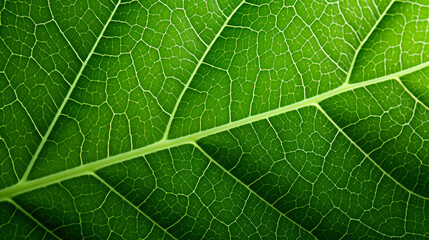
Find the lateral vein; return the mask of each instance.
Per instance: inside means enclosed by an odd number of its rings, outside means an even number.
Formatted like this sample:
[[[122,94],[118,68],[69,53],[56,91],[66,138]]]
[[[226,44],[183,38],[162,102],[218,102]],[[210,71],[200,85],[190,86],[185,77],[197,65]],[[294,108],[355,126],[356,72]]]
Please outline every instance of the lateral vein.
[[[259,114],[223,125],[174,139],[165,139],[143,147],[127,152],[112,156],[93,162],[49,175],[37,179],[26,181],[21,181],[16,184],[0,190],[0,201],[3,199],[8,199],[23,193],[43,187],[69,179],[87,174],[91,174],[100,169],[135,158],[139,156],[145,155],[184,144],[191,143],[208,136],[234,128],[265,119],[294,110],[304,107],[317,104],[322,101],[338,94],[353,90],[359,88],[387,81],[391,80],[396,82],[395,78],[409,73],[408,70],[367,81],[353,84],[347,84],[314,97],[303,100],[299,102]],[[429,62],[413,67],[416,70],[429,66]]]
[[[89,176],[92,176],[109,188],[109,190],[115,194],[128,204],[134,208],[139,213],[143,215],[144,216],[156,226],[160,228],[162,230],[173,239],[178,239],[174,236],[163,227],[157,222],[144,212],[137,206],[120,193],[112,186],[108,183],[102,178],[98,175],[96,174],[92,174]]]
[[[178,98],[170,116],[163,138],[165,141],[168,137],[168,135],[175,115],[177,111],[183,97],[186,91],[189,87],[191,83],[202,63],[203,63],[206,56],[211,49],[214,44],[221,34],[222,32],[228,24],[229,21],[238,9],[243,5],[245,1],[243,0],[233,11],[228,18],[227,18],[215,37],[213,39],[194,69],[193,73],[192,73],[190,78],[182,90],[181,94]]]
[[[102,30],[90,52],[85,61],[82,65],[75,79],[61,105],[56,114],[47,131],[43,137],[27,168],[22,177],[20,183],[26,181],[31,170],[43,147],[47,140],[64,108],[74,89],[82,73],[90,59],[96,48],[106,29],[113,17],[117,9],[120,4],[119,0]]]
[[[226,173],[243,186],[263,202],[265,203],[281,215],[307,233],[316,239],[318,239],[317,237],[313,235],[314,234],[290,218],[284,213],[279,210],[249,187],[249,186],[244,183],[239,179],[228,171],[221,165],[216,161],[203,149],[196,143],[194,141],[193,145],[210,160],[210,162],[214,164],[220,168]]]
[[[378,164],[375,161],[371,156],[367,153],[353,140],[340,128],[337,124],[325,111],[319,104],[315,104],[315,105],[320,112],[324,115],[343,136],[347,138],[350,143],[354,146],[369,160],[386,176],[410,194],[422,199],[427,200],[429,200],[429,198],[414,192],[407,188],[394,178],[388,173]]]
[[[9,202],[13,204],[17,209],[18,210],[34,221],[37,225],[44,229],[46,232],[50,234],[57,239],[62,239],[54,233],[54,232],[49,229],[43,224],[34,217],[27,211],[21,207],[18,203],[13,200],[10,199]]]
[[[380,16],[377,20],[373,27],[370,30],[363,40],[361,42],[356,51],[351,64],[350,67],[349,71],[346,78],[345,84],[348,84],[352,74],[357,57],[361,50],[364,45],[375,30],[388,11],[391,7],[395,1],[396,0],[392,0],[386,8],[385,10]]]

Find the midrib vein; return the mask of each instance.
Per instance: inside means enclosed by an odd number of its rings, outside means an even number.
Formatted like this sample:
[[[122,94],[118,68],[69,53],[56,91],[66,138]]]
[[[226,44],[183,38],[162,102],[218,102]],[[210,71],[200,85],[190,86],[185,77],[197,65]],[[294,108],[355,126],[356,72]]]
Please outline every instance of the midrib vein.
[[[55,125],[64,108],[70,97],[82,73],[94,52],[96,48],[106,29],[114,15],[121,1],[118,1],[115,7],[97,39],[87,57],[83,63],[70,88],[68,92],[56,114],[47,131],[43,137],[26,170],[21,178],[20,182],[23,182],[27,180],[29,174],[32,169],[34,164],[47,140]],[[71,45],[72,49],[74,47]]]
[[[210,129],[205,130],[175,139],[165,139],[135,150],[109,157],[73,168],[59,172],[33,180],[25,180],[4,189],[0,190],[0,201],[13,198],[14,196],[40,188],[69,179],[84,175],[92,174],[96,171],[103,168],[141,156],[178,146],[185,144],[191,144],[202,138],[248,124],[294,110],[308,106],[317,104],[324,100],[336,95],[359,88],[391,80],[396,81],[395,79],[407,74],[424,68],[429,66],[429,61],[409,69],[368,81],[352,84],[345,84],[340,87],[316,96],[297,102],[293,104],[259,114]]]

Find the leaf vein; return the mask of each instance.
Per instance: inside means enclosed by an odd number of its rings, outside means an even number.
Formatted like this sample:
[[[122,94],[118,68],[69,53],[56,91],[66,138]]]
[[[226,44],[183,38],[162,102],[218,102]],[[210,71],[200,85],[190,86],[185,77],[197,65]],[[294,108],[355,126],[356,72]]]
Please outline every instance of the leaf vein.
[[[416,193],[407,188],[399,182],[388,173],[379,165],[378,165],[372,157],[368,154],[353,140],[339,127],[336,123],[325,111],[319,104],[315,104],[315,105],[321,112],[335,127],[339,131],[352,143],[355,147],[381,171],[384,175],[388,177],[393,181],[399,186],[409,193],[417,197],[425,200],[429,200],[429,197],[426,197]]]
[[[47,131],[43,137],[25,172],[23,176],[20,181],[26,181],[33,166],[36,160],[48,138],[54,127],[56,123],[71,95],[82,73],[90,59],[96,48],[106,29],[113,17],[120,4],[119,0],[114,9],[106,23],[89,54],[78,73],[74,81],[62,103],[55,116]]]

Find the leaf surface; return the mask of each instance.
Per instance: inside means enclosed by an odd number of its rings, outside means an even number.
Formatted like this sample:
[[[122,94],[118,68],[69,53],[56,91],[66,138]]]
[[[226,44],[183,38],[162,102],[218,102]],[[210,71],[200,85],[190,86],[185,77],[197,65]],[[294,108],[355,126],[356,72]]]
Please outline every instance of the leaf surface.
[[[425,1],[262,1],[218,0],[160,1],[76,0],[58,1],[35,0],[31,1],[0,1],[0,236],[7,238],[50,239],[330,239],[429,239],[429,3]]]

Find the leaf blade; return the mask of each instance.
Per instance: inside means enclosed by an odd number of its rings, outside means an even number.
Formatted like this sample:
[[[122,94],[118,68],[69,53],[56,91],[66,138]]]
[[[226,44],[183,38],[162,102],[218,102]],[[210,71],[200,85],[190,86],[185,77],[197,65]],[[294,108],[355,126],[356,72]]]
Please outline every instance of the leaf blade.
[[[35,220],[67,239],[67,231],[79,238],[92,237],[149,237],[152,231],[133,231],[147,224],[134,219],[145,219],[163,236],[178,238],[215,238],[224,233],[224,238],[267,237],[282,232],[284,237],[352,238],[371,237],[427,238],[425,223],[428,216],[424,173],[427,137],[427,68],[425,31],[427,6],[423,3],[385,1],[374,3],[335,2],[331,3],[229,2],[220,0],[210,2],[136,1],[119,3],[101,33],[71,87],[50,92],[42,106],[55,106],[38,112],[25,102],[19,102],[24,91],[15,93],[17,75],[11,74],[12,69],[25,73],[25,84],[34,92],[27,79],[34,69],[55,69],[40,45],[21,48],[24,53],[30,48],[43,65],[22,69],[10,40],[20,37],[1,35],[0,73],[3,101],[0,112],[22,120],[26,127],[15,133],[16,127],[3,117],[0,122],[1,155],[1,177],[0,201],[19,201]],[[85,56],[91,39],[79,46],[88,32],[74,36],[69,22],[61,21],[53,2],[40,11],[50,10],[54,22],[36,25],[38,35],[43,39],[43,31],[54,29],[76,61]],[[414,61],[399,62],[400,68],[385,55],[386,42],[398,40],[385,38],[395,28],[389,19],[406,22],[402,31],[396,31],[404,42],[402,55]],[[385,57],[372,59],[387,68],[359,81],[359,71],[372,74],[365,62],[373,56],[371,50]],[[7,2],[1,10],[1,29],[13,29],[13,4]],[[190,162],[208,163],[201,177],[207,183],[204,188],[192,180],[198,168],[182,168]],[[127,175],[141,159],[149,165],[137,169],[152,169],[153,173],[133,172],[134,188],[123,184],[131,178]],[[152,175],[156,184],[137,194],[141,179]],[[382,124],[368,131],[367,119],[379,117]],[[100,224],[101,229],[86,221],[89,212],[99,214],[92,219]],[[46,215],[60,216],[65,213],[78,215],[54,221]],[[47,74],[52,79],[64,79],[57,69]],[[201,193],[214,188],[215,202]],[[98,195],[104,196],[105,206],[97,207]],[[371,104],[369,111],[354,110],[354,105],[361,107]],[[342,119],[351,110],[359,117]],[[24,170],[28,156],[33,156],[28,171]],[[123,212],[110,212],[109,205],[121,208]],[[47,203],[45,198],[56,193],[55,200]],[[28,19],[37,16],[32,5]],[[420,160],[417,172],[405,164],[415,165]],[[240,233],[238,223],[249,227]],[[114,226],[101,215],[118,222]],[[46,145],[35,150],[39,140]],[[348,102],[342,105],[338,99],[345,97]],[[2,229],[14,229],[7,222]],[[31,136],[24,141],[18,139],[24,135]],[[284,135],[283,130],[298,131]],[[280,163],[284,172],[276,172]],[[102,8],[89,11],[90,16]],[[73,71],[66,70],[64,74],[73,75]],[[26,14],[24,9],[14,15]],[[81,22],[77,28],[90,24]],[[404,129],[396,136],[398,127]],[[75,14],[84,14],[81,8]],[[55,215],[49,205],[55,206]],[[400,172],[408,172],[404,178]],[[79,184],[85,187],[77,191]],[[24,180],[19,180],[22,171]]]

